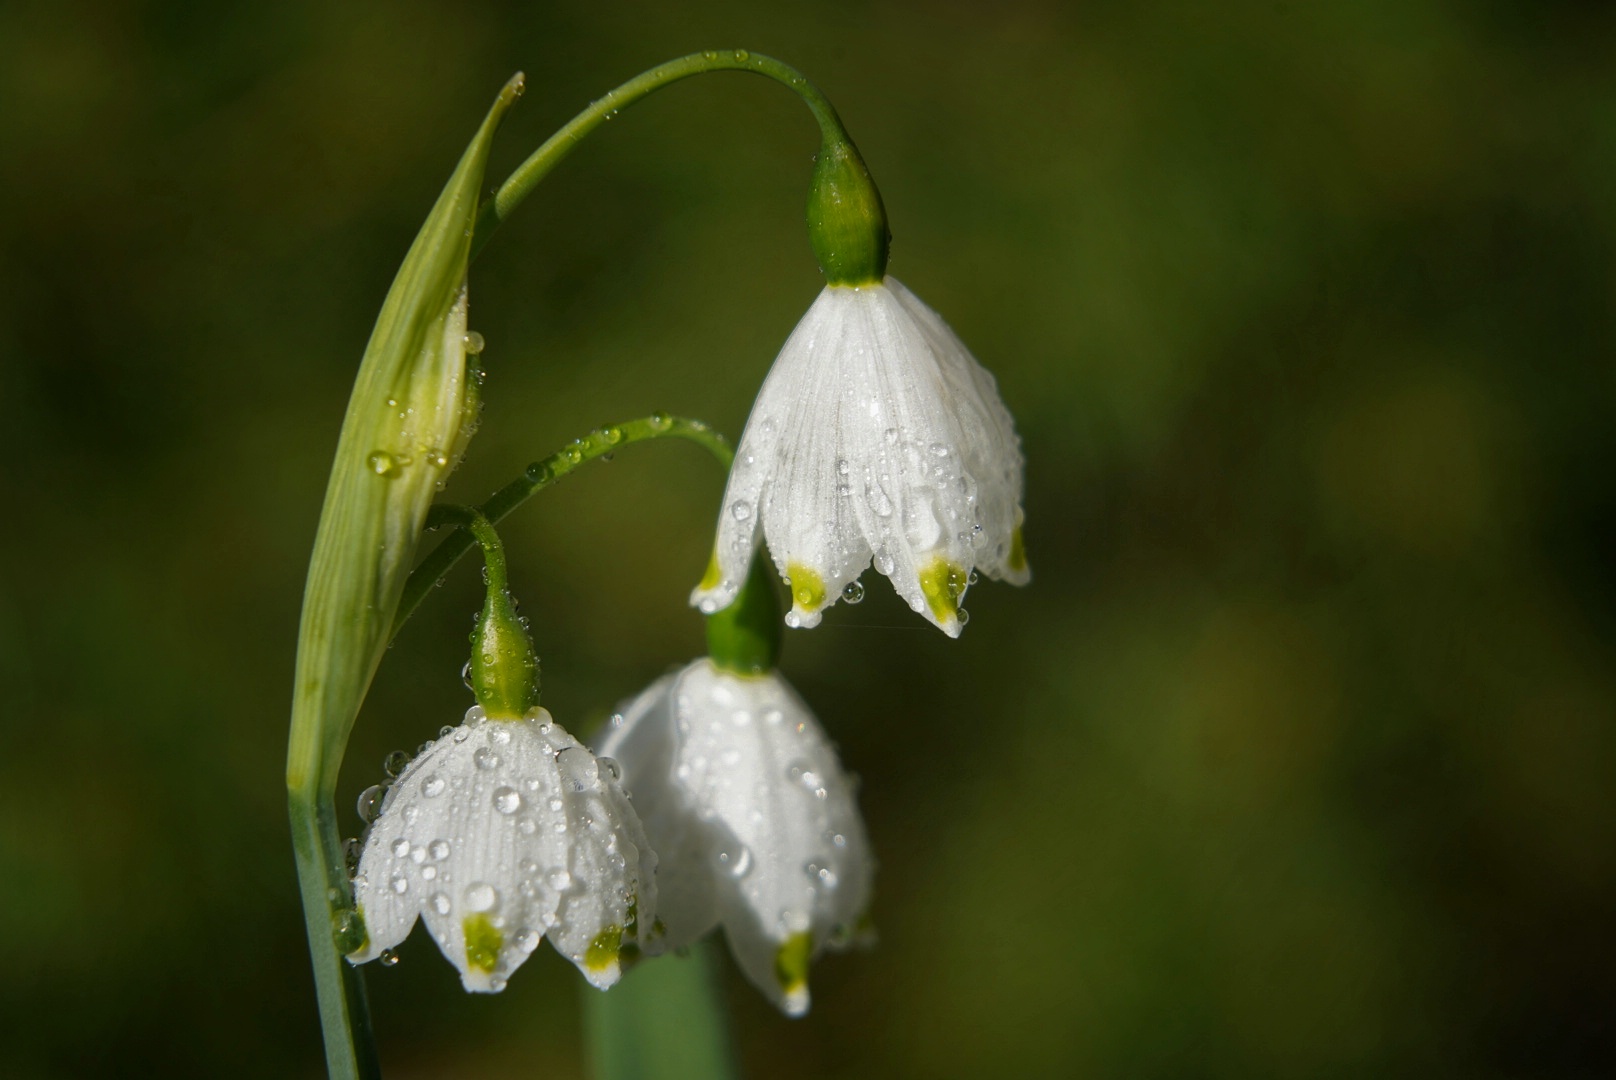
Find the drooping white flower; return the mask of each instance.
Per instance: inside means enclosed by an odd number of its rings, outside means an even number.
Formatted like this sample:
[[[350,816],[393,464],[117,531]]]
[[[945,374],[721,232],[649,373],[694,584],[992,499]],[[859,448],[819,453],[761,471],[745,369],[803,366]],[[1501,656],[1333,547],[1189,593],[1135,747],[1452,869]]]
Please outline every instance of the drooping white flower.
[[[999,399],[994,381],[941,319],[899,282],[889,276],[880,284],[825,288],[788,339],[760,391],[739,446],[721,509],[713,564],[691,600],[708,614],[730,603],[743,581],[760,532],[793,597],[787,625],[811,627],[872,562],[912,607],[954,637],[966,620],[959,606],[976,571],[1019,585],[1030,577],[1021,542],[1023,458],[1011,416]]]
[[[419,914],[469,991],[498,992],[544,937],[576,964],[591,983],[604,990],[619,979],[621,950],[652,946],[649,930],[656,913],[655,856],[618,778],[617,764],[594,756],[539,707],[509,722],[487,719],[481,706],[469,709],[464,723],[442,736],[416,757],[392,786],[367,837],[354,882],[355,897],[369,940],[348,958],[356,963],[373,959],[404,941]]]
[[[704,658],[653,684],[621,712],[596,741],[599,752],[618,760],[658,856],[658,914],[667,948],[687,946],[721,923],[740,968],[788,1015],[800,1015],[808,1009],[808,960],[826,948],[843,948],[856,938],[869,903],[874,864],[850,778],[843,772],[834,749],[812,713],[778,674],[743,676],[726,673]]]

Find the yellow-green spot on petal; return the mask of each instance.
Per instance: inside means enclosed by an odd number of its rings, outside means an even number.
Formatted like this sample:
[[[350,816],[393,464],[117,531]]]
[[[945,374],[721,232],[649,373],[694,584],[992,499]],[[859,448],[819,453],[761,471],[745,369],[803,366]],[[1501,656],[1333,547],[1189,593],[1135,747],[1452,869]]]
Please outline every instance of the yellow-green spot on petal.
[[[1012,532],[1009,555],[1007,561],[1007,567],[1012,573],[1020,574],[1027,569],[1027,564],[1021,527],[1016,527]]]
[[[808,979],[808,971],[811,948],[811,935],[807,932],[800,932],[790,936],[777,952],[775,960],[775,975],[782,992],[789,994],[806,989]]]
[[[922,592],[934,617],[941,623],[948,623],[958,618],[959,603],[967,586],[967,572],[963,568],[938,556],[920,570],[919,580]]]
[[[817,611],[825,604],[825,587],[822,577],[815,571],[799,563],[791,563],[787,568],[793,604],[797,608],[810,611]]]
[[[480,913],[464,918],[463,926],[467,964],[469,968],[491,974],[496,965],[499,952],[503,943],[503,933],[493,925],[486,915]]]
[[[623,929],[615,924],[608,926],[598,933],[585,950],[584,963],[589,970],[597,972],[606,970],[618,963],[622,945]]]
[[[719,565],[717,551],[715,547],[706,570],[697,587],[700,591],[710,591],[719,585],[722,577]]]

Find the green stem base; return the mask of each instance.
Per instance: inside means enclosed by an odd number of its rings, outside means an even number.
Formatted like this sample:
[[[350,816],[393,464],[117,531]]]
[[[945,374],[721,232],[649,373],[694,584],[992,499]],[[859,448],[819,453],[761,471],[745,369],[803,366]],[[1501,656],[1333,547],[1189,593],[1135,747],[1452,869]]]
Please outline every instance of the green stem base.
[[[737,1076],[719,983],[721,959],[711,938],[694,946],[687,957],[666,956],[640,963],[606,994],[585,988],[585,1023],[596,1080],[732,1080]]]

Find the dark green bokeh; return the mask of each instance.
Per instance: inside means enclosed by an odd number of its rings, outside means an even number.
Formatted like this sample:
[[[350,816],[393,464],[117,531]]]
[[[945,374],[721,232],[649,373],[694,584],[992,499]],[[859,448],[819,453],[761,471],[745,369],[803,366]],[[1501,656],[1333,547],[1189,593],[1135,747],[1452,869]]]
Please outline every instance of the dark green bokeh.
[[[321,1055],[281,785],[297,610],[326,471],[357,359],[396,265],[495,90],[520,67],[530,90],[501,133],[491,174],[502,174],[589,98],[653,63],[697,48],[746,45],[798,65],[831,95],[881,186],[895,235],[892,270],[945,316],[996,375],[1027,443],[1030,589],[979,585],[961,642],[922,624],[872,576],[867,600],[787,639],[783,667],[843,746],[880,854],[877,950],[820,964],[810,1018],[785,1022],[741,983],[730,987],[743,1060],[756,1077],[1596,1076],[1616,1072],[1616,561],[1616,68],[1616,23],[1598,4],[1413,1],[1285,5],[1229,4],[719,4],[9,4],[0,8],[0,497],[9,511],[0,610],[0,1072],[7,1076],[315,1076]],[[477,264],[471,322],[488,339],[485,423],[449,495],[474,501],[591,425],[667,409],[738,431],[768,362],[819,287],[801,216],[816,128],[790,94],[757,78],[716,75],[674,88],[617,119],[562,165]],[[702,621],[683,601],[707,561],[721,477],[695,447],[637,445],[544,494],[501,529],[546,668],[546,705],[576,730],[702,647]],[[577,1076],[582,1068],[576,974],[543,949],[498,998],[470,998],[427,940],[369,980],[389,1076]],[[479,585],[469,566],[425,604],[383,666],[351,747],[343,802],[470,704],[458,676]]]

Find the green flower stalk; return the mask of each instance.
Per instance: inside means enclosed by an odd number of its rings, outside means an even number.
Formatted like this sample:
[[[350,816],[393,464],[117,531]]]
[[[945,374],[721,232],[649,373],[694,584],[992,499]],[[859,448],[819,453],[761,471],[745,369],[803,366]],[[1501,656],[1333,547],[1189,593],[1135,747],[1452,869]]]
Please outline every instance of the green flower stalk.
[[[377,1075],[362,986],[340,958],[364,939],[363,922],[353,915],[333,796],[347,737],[387,642],[429,504],[461,453],[475,417],[476,401],[466,370],[466,281],[472,231],[492,137],[505,111],[523,90],[520,74],[505,86],[445,187],[393,281],[363,357],[339,440],[311,559],[299,636],[287,771],[293,832],[330,1072],[334,1078]]]

